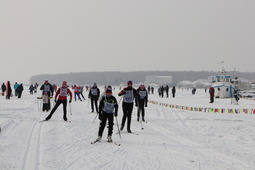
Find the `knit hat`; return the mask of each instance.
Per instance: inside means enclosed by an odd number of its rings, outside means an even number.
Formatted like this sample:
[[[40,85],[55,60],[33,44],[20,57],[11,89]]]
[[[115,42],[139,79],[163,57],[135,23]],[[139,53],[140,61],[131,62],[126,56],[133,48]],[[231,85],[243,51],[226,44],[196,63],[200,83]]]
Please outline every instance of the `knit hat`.
[[[127,83],[128,85],[132,85],[133,84],[131,80],[130,79]]]

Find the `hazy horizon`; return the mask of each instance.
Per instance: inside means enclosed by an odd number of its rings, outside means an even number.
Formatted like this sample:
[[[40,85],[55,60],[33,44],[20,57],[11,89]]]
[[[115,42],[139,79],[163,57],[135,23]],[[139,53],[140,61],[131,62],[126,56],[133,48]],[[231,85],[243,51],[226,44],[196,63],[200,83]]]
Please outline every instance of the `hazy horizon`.
[[[81,0],[72,1],[68,0],[25,0],[21,1],[17,0],[9,1],[5,0],[0,2],[0,55],[2,60],[0,69],[1,73],[0,81],[28,81],[31,76],[41,74],[55,74],[77,72],[112,71],[145,71],[149,70],[168,71],[220,71],[223,64],[217,64],[221,61],[225,61],[224,68],[229,71],[236,70],[242,72],[254,72],[253,65],[255,61],[255,40],[255,25],[254,21],[255,15],[255,1],[247,0],[243,1],[237,0],[216,0],[212,1],[196,0],[157,0],[135,0],[123,1],[113,0],[105,1],[101,0],[97,1]]]

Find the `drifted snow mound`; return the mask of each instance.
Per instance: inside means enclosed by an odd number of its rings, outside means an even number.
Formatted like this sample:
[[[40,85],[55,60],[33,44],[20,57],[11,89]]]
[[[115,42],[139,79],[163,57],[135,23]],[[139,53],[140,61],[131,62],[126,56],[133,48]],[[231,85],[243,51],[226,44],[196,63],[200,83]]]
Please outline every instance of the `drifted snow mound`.
[[[212,84],[208,81],[210,80],[204,79],[200,79],[198,80],[191,82],[193,81],[182,81],[177,84],[178,87],[188,88],[195,87],[202,88],[210,86]]]

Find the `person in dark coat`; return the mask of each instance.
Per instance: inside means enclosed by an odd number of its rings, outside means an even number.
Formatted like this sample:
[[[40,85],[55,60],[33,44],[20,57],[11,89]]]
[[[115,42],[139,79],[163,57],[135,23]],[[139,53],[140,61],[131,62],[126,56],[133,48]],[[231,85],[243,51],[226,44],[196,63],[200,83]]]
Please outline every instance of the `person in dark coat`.
[[[1,87],[2,91],[2,95],[3,97],[6,90],[6,85],[3,83]]]
[[[141,84],[137,90],[137,94],[135,100],[135,106],[138,107],[137,110],[137,121],[139,121],[140,117],[140,111],[142,116],[142,121],[145,122],[145,118],[144,120],[145,114],[145,108],[143,107],[147,107],[148,99],[148,94],[147,90],[146,90],[144,85],[142,83],[142,86]]]
[[[6,85],[6,99],[10,99],[12,91],[11,84],[10,86],[10,81],[8,81]]]
[[[210,99],[210,103],[213,103],[214,101],[214,95],[215,91],[213,87],[210,87],[209,89]]]
[[[169,95],[169,86],[167,84],[165,89],[166,93],[166,96],[168,99]]]
[[[173,86],[172,91],[172,97],[175,98],[176,89],[175,86]]]
[[[17,92],[18,98],[21,98],[22,93],[24,89],[23,86],[22,82],[17,88],[16,90]]]
[[[98,100],[100,96],[100,92],[99,88],[98,88],[96,83],[94,83],[91,89],[90,89],[88,97],[91,101],[91,108],[93,113],[94,111],[94,104],[95,106],[97,114],[99,112],[98,107]]]
[[[164,98],[164,93],[165,89],[163,85],[161,88],[161,97]]]
[[[112,91],[109,87],[109,89],[106,89],[105,96],[104,95],[100,101],[99,108],[99,119],[101,120],[99,129],[98,134],[98,140],[100,141],[102,137],[104,129],[106,125],[106,121],[108,120],[108,137],[107,135],[108,142],[112,142],[112,137],[111,139],[113,128],[114,116],[117,117],[118,113],[118,104],[116,98],[112,95]]]
[[[32,83],[29,88],[30,95],[33,95],[34,89],[34,87]]]
[[[127,118],[127,129],[128,133],[132,133],[130,128],[131,124],[132,113],[133,109],[134,101],[135,98],[137,93],[136,91],[137,90],[132,87],[132,81],[128,81],[127,84],[128,86],[122,90],[118,93],[118,96],[122,96],[123,94],[123,101],[122,105],[123,111],[123,116],[120,130],[123,130],[125,125],[126,120]]]

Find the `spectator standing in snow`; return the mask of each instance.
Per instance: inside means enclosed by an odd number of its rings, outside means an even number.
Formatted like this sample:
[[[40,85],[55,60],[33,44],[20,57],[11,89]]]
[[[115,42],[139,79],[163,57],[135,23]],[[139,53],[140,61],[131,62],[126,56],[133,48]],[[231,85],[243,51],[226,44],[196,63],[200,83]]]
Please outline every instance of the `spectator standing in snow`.
[[[1,87],[2,91],[2,95],[3,97],[6,90],[6,85],[3,83]]]
[[[172,91],[172,97],[175,98],[176,89],[175,86],[173,86]]]
[[[6,86],[6,99],[10,99],[12,91],[10,83],[10,81],[7,81]]]
[[[22,82],[17,88],[16,90],[17,92],[18,98],[21,98],[23,90],[24,90]]]
[[[128,81],[127,84],[128,86],[118,93],[119,96],[122,96],[123,94],[123,101],[122,105],[123,111],[123,116],[121,126],[121,128],[119,129],[123,130],[125,125],[126,120],[127,118],[127,129],[128,133],[132,133],[130,128],[131,124],[132,112],[133,111],[134,99],[136,95],[137,92],[136,91],[132,86],[132,81]]]
[[[19,83],[18,85],[16,81],[14,85],[15,96],[18,96],[17,89],[19,85]]]
[[[195,95],[196,91],[196,90],[195,86],[192,90],[192,95]]]
[[[46,118],[45,121],[46,119],[46,121],[50,119],[56,110],[59,106],[61,104],[63,104],[63,118],[66,122],[67,120],[67,115],[66,117],[67,111],[67,98],[68,94],[70,98],[69,100],[69,103],[73,102],[72,101],[72,93],[67,87],[67,83],[68,82],[64,81],[63,80],[62,87],[60,87],[57,91],[55,95],[55,101],[56,103],[54,107],[50,113]],[[58,100],[57,98],[58,96]]]
[[[145,118],[145,108],[143,107],[147,107],[148,99],[148,93],[143,84],[141,84],[137,90],[137,94],[135,100],[135,106],[138,107],[137,110],[137,120],[138,122],[140,118],[140,114],[142,115],[142,119],[143,123],[145,121],[144,116]]]
[[[98,88],[96,83],[94,83],[92,87],[89,92],[88,97],[91,101],[91,108],[93,113],[94,111],[94,104],[95,106],[97,114],[99,112],[98,107],[98,100],[100,96],[100,92],[99,88]]]
[[[168,99],[169,95],[169,86],[167,84],[165,89],[166,91],[166,96]]]
[[[209,89],[210,99],[210,103],[213,103],[214,101],[214,95],[215,91],[213,87],[210,87]]]
[[[154,87],[151,87],[151,91],[153,95],[154,93]]]
[[[30,95],[33,95],[34,87],[32,83],[29,88]]]
[[[102,96],[102,99],[100,100],[99,109],[99,118],[101,121],[98,133],[98,140],[100,141],[102,137],[106,122],[108,119],[108,125],[109,123],[108,130],[108,138],[107,136],[108,142],[112,142],[112,134],[113,128],[114,116],[117,117],[118,113],[118,104],[116,99],[112,94],[112,89],[108,88],[110,89],[106,89],[105,96]]]

